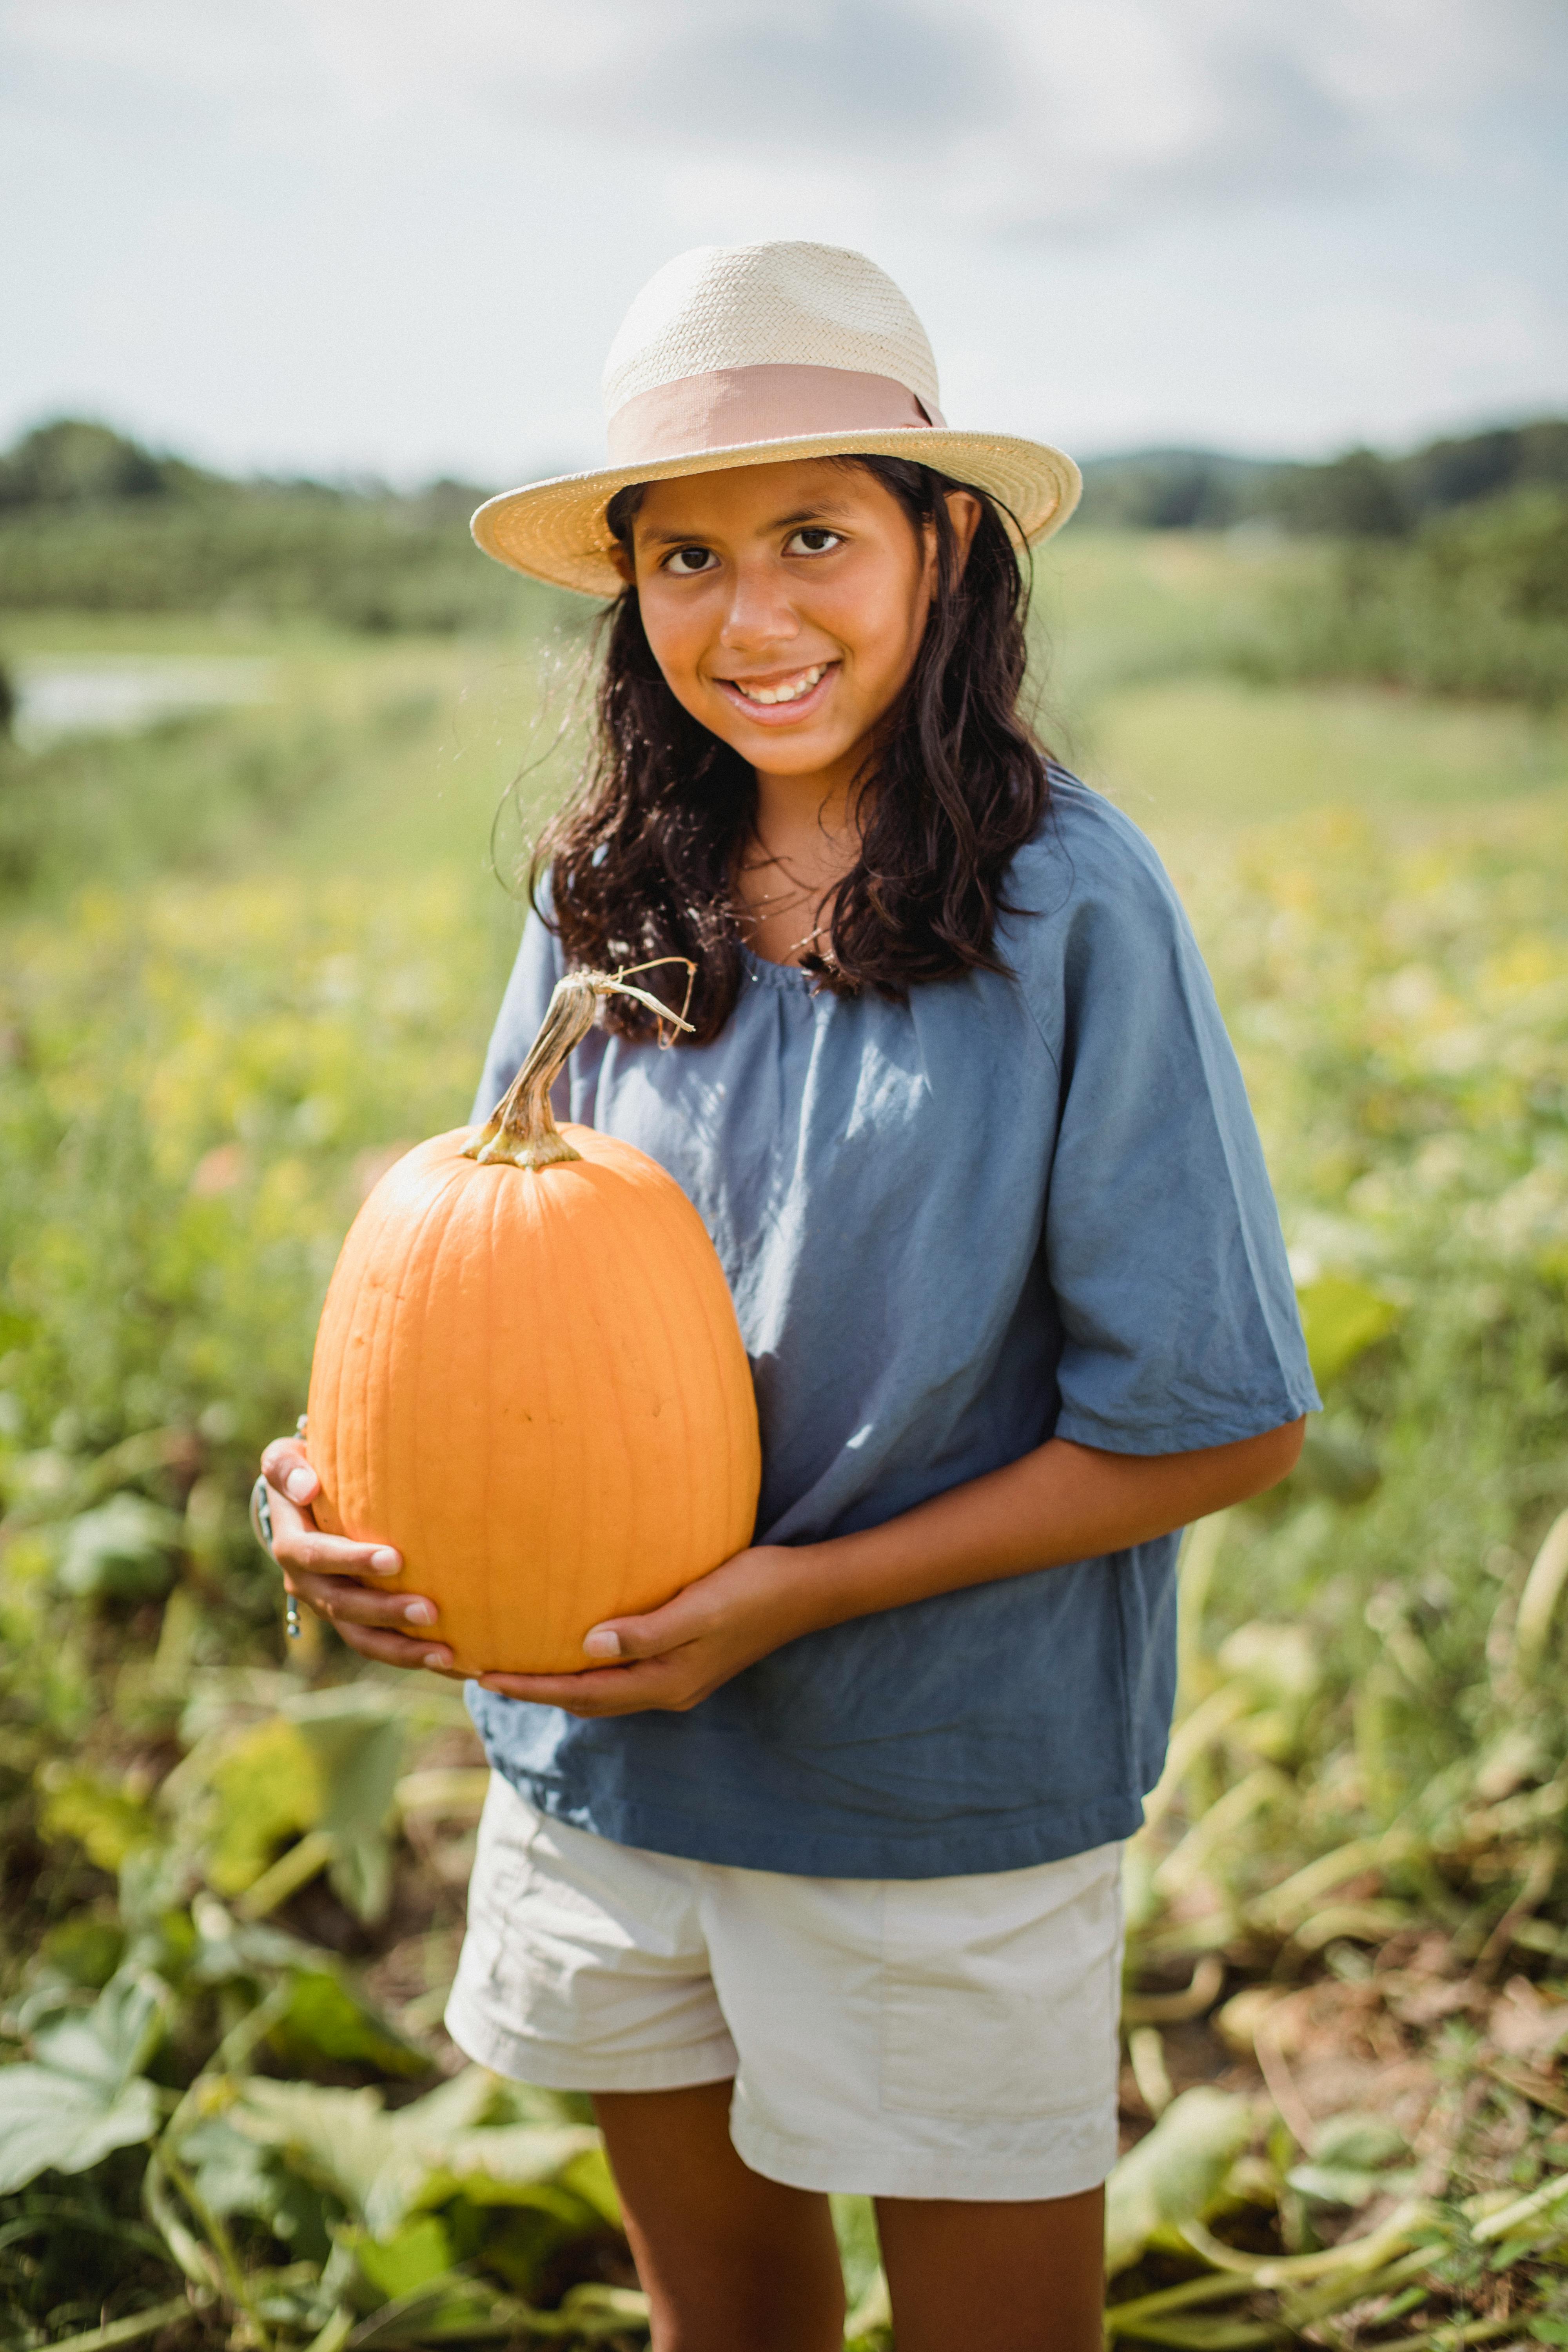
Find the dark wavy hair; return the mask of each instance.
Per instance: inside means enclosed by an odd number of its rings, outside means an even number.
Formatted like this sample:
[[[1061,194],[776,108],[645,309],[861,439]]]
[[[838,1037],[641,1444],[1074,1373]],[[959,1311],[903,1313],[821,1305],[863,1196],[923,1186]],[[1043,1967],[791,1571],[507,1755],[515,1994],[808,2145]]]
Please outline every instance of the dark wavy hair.
[[[826,901],[822,950],[802,960],[821,989],[906,1001],[911,987],[978,970],[1006,971],[994,941],[1008,863],[1039,826],[1048,799],[1047,754],[1017,711],[1026,669],[1026,585],[997,503],[980,491],[981,517],[965,563],[961,562],[945,494],[969,487],[909,460],[868,456],[834,461],[866,468],[898,499],[917,533],[934,526],[938,569],[931,612],[911,672],[859,784],[860,856]],[[549,868],[554,928],[571,963],[612,970],[679,956],[697,965],[689,1013],[698,1044],[717,1036],[735,1005],[743,972],[734,874],[754,824],[755,782],[750,765],[687,712],[663,680],[644,631],[636,588],[628,586],[609,609],[595,745],[581,790],[547,827],[531,864],[531,894]],[[610,998],[600,1017],[627,1036],[651,1035],[655,1018],[630,999]],[[628,551],[640,485],[611,501],[609,528]]]

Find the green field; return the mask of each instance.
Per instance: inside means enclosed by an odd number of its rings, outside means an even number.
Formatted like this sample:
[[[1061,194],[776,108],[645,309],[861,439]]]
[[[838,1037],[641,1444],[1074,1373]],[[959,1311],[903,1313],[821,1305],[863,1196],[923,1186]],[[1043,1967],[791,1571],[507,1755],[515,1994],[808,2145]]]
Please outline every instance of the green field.
[[[347,1219],[390,1151],[461,1118],[521,918],[514,884],[531,824],[572,775],[584,633],[521,601],[515,634],[364,635],[299,621],[20,612],[4,615],[0,656],[22,681],[135,661],[254,661],[266,698],[155,727],[0,751],[0,1998],[17,2069],[0,2071],[0,2346],[60,2341],[115,2321],[271,2347],[512,2339],[638,2344],[645,2331],[603,2161],[574,2103],[460,2074],[437,2022],[459,1931],[478,1758],[447,1685],[366,1674],[320,1632],[286,1658],[274,1586],[242,1516],[257,1448],[300,1409],[316,1307]],[[1127,2158],[1112,2191],[1112,2330],[1125,2340],[1208,2347],[1568,2341],[1568,2097],[1556,2056],[1568,2036],[1568,1726],[1558,1624],[1568,1539],[1568,723],[1515,700],[1436,701],[1371,683],[1257,683],[1233,650],[1315,550],[1203,537],[1067,534],[1039,567],[1040,726],[1058,751],[1150,831],[1178,877],[1215,973],[1268,1149],[1328,1412],[1284,1491],[1194,1531],[1184,1557],[1182,1729],[1129,1870]],[[867,2212],[841,2213],[858,2342],[887,2343]]]

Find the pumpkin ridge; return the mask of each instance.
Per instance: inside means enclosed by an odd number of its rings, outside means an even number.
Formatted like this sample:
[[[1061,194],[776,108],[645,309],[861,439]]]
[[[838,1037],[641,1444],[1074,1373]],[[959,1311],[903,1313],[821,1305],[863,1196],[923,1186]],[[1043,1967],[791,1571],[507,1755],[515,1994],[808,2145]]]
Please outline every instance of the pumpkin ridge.
[[[553,1550],[544,1538],[554,1523],[563,1469],[568,1483],[582,1473],[581,1462],[563,1462],[567,1418],[558,1387],[563,1369],[557,1350],[542,1341],[528,1349],[530,1407],[542,1424],[542,1437],[525,1450],[538,1460],[525,1468],[521,1525],[514,1538],[531,1572],[531,1624],[542,1637],[541,1647],[547,1652],[554,1647],[553,1621],[557,1573]],[[553,1168],[568,1169],[574,1164],[563,1159],[543,1171],[505,1165],[494,1180],[499,1208],[513,1229],[523,1221],[531,1226],[536,1241],[528,1296],[521,1303],[521,1316],[529,1332],[546,1334],[565,1327],[573,1302],[556,1279],[554,1226]]]
[[[660,1286],[650,1281],[648,1286],[670,1360],[670,1406],[680,1415],[680,1436],[689,1446],[693,1436],[690,1390],[682,1374],[688,1371],[691,1336],[684,1330],[678,1338],[670,1327],[670,1305]],[[695,1498],[689,1492],[684,1496],[685,1515],[681,1549],[689,1556],[694,1552],[702,1531],[695,1523]],[[669,1230],[675,1222],[671,1213],[678,1205],[660,1192],[653,1200],[658,1225]],[[704,1312],[696,1318],[700,1329],[705,1333],[709,1318]],[[665,1450],[670,1449],[672,1432],[661,1432]]]
[[[329,1513],[341,1523],[341,1516],[331,1499],[342,1488],[338,1468],[342,1421],[339,1405],[344,1375],[346,1349],[340,1336],[349,1310],[344,1305],[334,1306],[334,1294],[338,1289],[338,1274],[354,1239],[353,1227],[329,1286],[322,1317],[322,1332],[330,1328],[332,1339],[337,1342],[331,1402],[328,1408],[324,1395],[312,1413],[313,1398],[308,1397],[307,1422],[307,1452],[322,1486],[322,1500]],[[317,1344],[319,1349],[322,1340],[319,1334]]]
[[[344,1487],[361,1498],[373,1491],[373,1462],[377,1432],[386,1409],[390,1346],[384,1335],[390,1302],[395,1323],[395,1294],[389,1299],[389,1285],[377,1280],[371,1322],[363,1341],[369,1375],[366,1384],[365,1409],[349,1420],[349,1433],[353,1442],[352,1464],[342,1461],[342,1447],[339,1446]],[[381,1252],[374,1247],[368,1256],[367,1270],[373,1276],[379,1274]],[[370,1529],[370,1534],[391,1539],[390,1531]],[[349,1367],[349,1351],[345,1349],[342,1361],[345,1374]],[[397,1580],[400,1584],[405,1571],[400,1570]]]
[[[690,1264],[696,1292],[709,1268],[694,1247],[693,1223],[710,1250],[713,1245],[700,1213],[686,1196],[678,1192],[675,1199],[661,1198],[658,1204],[662,1223],[684,1260]],[[713,1393],[723,1398],[728,1389],[712,1317],[705,1313],[697,1319],[707,1354],[709,1375]],[[724,1507],[719,1515],[722,1540],[728,1541],[736,1466],[731,1413],[724,1413]],[[679,1391],[686,1418],[688,1442],[693,1434],[690,1426],[688,1392],[683,1389]],[[702,1530],[694,1527],[689,1531],[693,1543]]]
[[[485,1225],[486,1238],[485,1283],[487,1298],[499,1295],[497,1233],[502,1207],[502,1185],[493,1184]],[[485,1641],[480,1655],[487,1657],[503,1655],[497,1622],[497,1597],[494,1578],[486,1577],[483,1589]],[[494,1397],[496,1371],[496,1334],[493,1316],[484,1316],[484,1394],[488,1403]],[[494,1506],[494,1467],[489,1449],[483,1449],[481,1525],[489,1528]]]
[[[330,1420],[331,1483],[327,1497],[339,1529],[348,1535],[348,1515],[344,1507],[356,1489],[353,1484],[354,1437],[363,1434],[354,1430],[353,1415],[346,1420],[342,1409],[342,1387],[348,1376],[355,1332],[357,1302],[367,1273],[373,1268],[377,1249],[374,1226],[361,1224],[367,1201],[351,1230],[351,1244],[357,1230],[361,1236],[357,1256],[348,1270],[359,1278],[345,1289],[338,1318],[337,1372]],[[372,1338],[366,1339],[367,1361],[374,1367],[374,1350]],[[363,1465],[359,1486],[363,1486]],[[327,1475],[319,1465],[319,1475]]]
[[[375,1429],[384,1414],[383,1393],[388,1370],[384,1336],[389,1301],[395,1309],[397,1286],[380,1278],[387,1255],[387,1227],[377,1228],[366,1219],[363,1240],[355,1258],[343,1264],[342,1272],[352,1279],[342,1319],[331,1418],[336,1517],[348,1533],[344,1502],[354,1502],[353,1517],[363,1525],[361,1504],[374,1489],[372,1449]],[[343,1387],[350,1372],[356,1328],[361,1333],[367,1373],[363,1408],[359,1413],[343,1412]],[[376,1292],[368,1330],[359,1323],[358,1309],[368,1279]],[[386,1530],[371,1528],[370,1535],[382,1541],[390,1539]],[[372,1204],[367,1201],[354,1223],[358,1228]],[[436,1204],[432,1200],[420,1219],[421,1228]],[[389,1185],[396,1171],[395,1168],[382,1181]],[[387,1580],[396,1590],[402,1578]]]
[[[492,1303],[483,1318],[485,1353],[484,1412],[491,1419],[518,1377],[511,1360],[529,1366],[530,1382],[526,1394],[538,1406],[537,1372],[549,1349],[531,1344],[532,1331],[549,1325],[540,1310],[537,1276],[526,1297],[521,1292],[514,1269],[508,1282],[508,1237],[523,1226],[540,1234],[543,1207],[535,1173],[500,1162],[488,1183],[488,1213],[485,1220],[487,1300]],[[479,1520],[488,1565],[484,1577],[475,1579],[475,1593],[482,1599],[485,1662],[506,1656],[509,1647],[507,1626],[513,1615],[510,1579],[518,1577],[521,1563],[532,1560],[536,1528],[547,1520],[521,1433],[514,1438],[521,1496],[512,1493],[509,1467],[494,1447],[483,1448],[483,1503]],[[505,1567],[498,1570],[491,1535],[499,1521],[507,1528]],[[514,1302],[521,1332],[512,1326],[511,1311]]]
[[[589,1189],[588,1222],[606,1234],[610,1244],[595,1254],[592,1282],[584,1295],[593,1333],[593,1359],[608,1397],[624,1398],[627,1394],[616,1349],[617,1332],[630,1320],[641,1348],[647,1334],[642,1280],[644,1255],[640,1232],[630,1249],[614,1246],[618,1236],[645,1224],[642,1192],[614,1161],[595,1157],[588,1160],[582,1178]],[[598,1540],[606,1553],[623,1561],[633,1575],[643,1544],[644,1512],[638,1477],[639,1446],[632,1424],[618,1412],[598,1413],[593,1424],[593,1446],[583,1448],[583,1470],[595,1475]],[[570,1628],[579,1640],[590,1623],[611,1612],[595,1591],[588,1622]],[[634,1413],[638,1401],[634,1381],[630,1399]]]
[[[635,1559],[645,1559],[650,1547],[643,1532],[661,1505],[667,1519],[669,1499],[667,1492],[647,1492],[647,1472],[651,1466],[656,1477],[668,1446],[668,1432],[660,1430],[650,1463],[642,1459],[643,1451],[623,1431],[621,1447],[626,1487],[630,1495],[627,1549]],[[670,1328],[667,1303],[650,1268],[650,1252],[641,1249],[633,1254],[632,1264],[637,1277],[639,1319],[656,1328],[666,1360],[654,1376],[668,1375],[671,1393],[680,1395],[681,1353]],[[663,1205],[663,1189],[633,1181],[639,1218],[651,1211],[656,1222]],[[625,1182],[621,1170],[606,1166],[605,1173]],[[614,1315],[595,1317],[603,1328],[613,1325]],[[613,1298],[602,1302],[613,1307]]]
[[[423,1423],[426,1442],[413,1448],[420,1467],[427,1472],[428,1430],[438,1419],[444,1435],[435,1499],[438,1527],[447,1530],[447,1548],[465,1561],[489,1554],[492,1467],[487,1448],[472,1444],[472,1433],[489,1425],[493,1406],[494,1332],[488,1303],[496,1294],[489,1286],[495,1222],[503,1206],[504,1181],[484,1182],[459,1160],[455,1164],[451,1210],[428,1264],[421,1324],[416,1427]],[[482,1672],[493,1656],[493,1580],[464,1573],[461,1617],[443,1631],[458,1662]],[[485,1278],[482,1310],[431,1316],[430,1298],[442,1287],[460,1300],[478,1274]],[[459,1494],[448,1486],[446,1467],[456,1461],[468,1466]],[[481,1367],[472,1353],[476,1324],[484,1334],[485,1360]],[[426,1476],[419,1486],[419,1519],[427,1535]],[[483,1482],[476,1482],[471,1472],[476,1452],[483,1456]],[[456,1285],[447,1282],[448,1268],[457,1272]],[[424,1401],[434,1398],[436,1412]]]
[[[367,1495],[387,1486],[395,1497],[402,1487],[409,1502],[407,1524],[397,1531],[403,1538],[404,1565],[396,1582],[408,1590],[409,1551],[417,1554],[415,1569],[428,1557],[418,1487],[416,1450],[401,1444],[397,1392],[402,1335],[400,1318],[413,1307],[406,1278],[410,1265],[425,1270],[424,1294],[416,1314],[423,1321],[429,1293],[432,1253],[428,1251],[427,1235],[444,1209],[449,1213],[454,1189],[459,1179],[437,1166],[432,1171],[437,1181],[400,1242],[398,1279],[381,1283],[372,1339],[374,1386],[368,1410],[362,1416],[361,1492]],[[372,1458],[373,1447],[378,1444],[385,1459],[378,1478]]]
[[[438,1186],[413,1236],[405,1262],[422,1276],[418,1287],[401,1284],[394,1295],[392,1335],[380,1366],[384,1402],[376,1419],[388,1456],[388,1481],[406,1494],[407,1549],[417,1555],[412,1570],[416,1588],[431,1558],[422,1449],[414,1440],[414,1433],[439,1420],[443,1439],[441,1459],[450,1459],[450,1431],[447,1423],[447,1391],[444,1346],[439,1362],[433,1363],[430,1305],[437,1271],[455,1227],[461,1228],[463,1186],[455,1176]],[[403,1371],[400,1358],[413,1356],[412,1377]],[[405,1389],[410,1402],[403,1407],[397,1389]],[[461,1507],[454,1496],[449,1507],[454,1517]],[[405,1444],[401,1423],[407,1420],[410,1436]],[[448,1629],[438,1628],[444,1639],[453,1639]]]

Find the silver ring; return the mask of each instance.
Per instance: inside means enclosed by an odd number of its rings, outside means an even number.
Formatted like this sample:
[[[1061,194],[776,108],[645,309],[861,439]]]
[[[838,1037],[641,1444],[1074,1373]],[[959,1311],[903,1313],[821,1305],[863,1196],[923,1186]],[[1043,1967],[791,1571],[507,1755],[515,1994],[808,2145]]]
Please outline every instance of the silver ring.
[[[249,1517],[252,1532],[258,1546],[271,1558],[275,1559],[273,1530],[267,1482],[264,1476],[258,1476],[252,1488],[249,1500]]]
[[[250,1524],[258,1544],[271,1558],[276,1560],[268,1486],[264,1476],[258,1476],[252,1487],[249,1503]],[[291,1592],[286,1591],[284,1604],[284,1628],[289,1639],[296,1641],[301,1638],[302,1629],[297,1597]]]

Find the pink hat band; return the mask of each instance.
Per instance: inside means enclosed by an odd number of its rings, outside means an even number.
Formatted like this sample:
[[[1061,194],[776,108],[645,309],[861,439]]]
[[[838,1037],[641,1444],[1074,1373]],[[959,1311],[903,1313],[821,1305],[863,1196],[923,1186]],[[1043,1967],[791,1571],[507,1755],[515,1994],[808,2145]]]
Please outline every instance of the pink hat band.
[[[769,363],[711,371],[655,386],[626,400],[610,418],[606,431],[611,465],[622,467],[755,443],[854,432],[943,427],[941,412],[928,409],[910,388],[892,377],[824,365]]]

